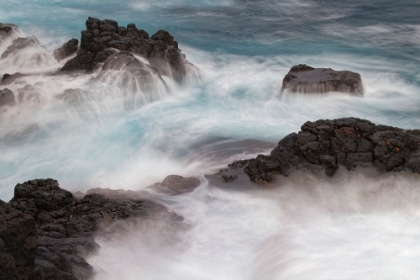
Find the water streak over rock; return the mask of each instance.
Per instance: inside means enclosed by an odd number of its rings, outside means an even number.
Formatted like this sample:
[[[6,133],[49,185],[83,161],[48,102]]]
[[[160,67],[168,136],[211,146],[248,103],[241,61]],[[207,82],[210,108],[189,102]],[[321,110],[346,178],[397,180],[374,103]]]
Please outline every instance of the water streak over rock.
[[[349,71],[336,71],[330,68],[314,68],[304,64],[300,64],[291,68],[288,74],[284,77],[283,82],[282,91],[286,91],[296,93],[316,93],[339,92],[343,92],[358,95],[363,95],[364,91],[360,74]]]

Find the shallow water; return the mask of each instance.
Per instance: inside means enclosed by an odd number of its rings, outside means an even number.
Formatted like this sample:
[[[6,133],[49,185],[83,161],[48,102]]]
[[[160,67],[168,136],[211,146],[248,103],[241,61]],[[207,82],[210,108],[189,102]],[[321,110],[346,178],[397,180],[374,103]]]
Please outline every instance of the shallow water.
[[[419,231],[416,180],[407,174],[386,176],[373,180],[367,175],[350,173],[329,181],[306,175],[305,180],[289,179],[280,187],[268,190],[245,188],[241,191],[216,187],[203,176],[215,172],[230,162],[268,152],[284,136],[299,129],[308,120],[353,116],[408,129],[419,127],[420,91],[420,34],[419,7],[417,1],[343,1],[335,3],[328,1],[271,0],[253,1],[112,1],[22,1],[9,0],[0,7],[1,21],[16,23],[25,34],[37,36],[42,46],[23,51],[7,59],[0,60],[0,74],[19,72],[31,74],[23,79],[39,97],[3,113],[0,121],[0,199],[5,200],[12,198],[14,185],[29,179],[51,177],[57,179],[62,187],[75,191],[97,187],[141,190],[171,174],[202,177],[202,186],[192,193],[170,198],[154,195],[153,199],[163,202],[171,210],[185,218],[186,229],[167,228],[157,221],[141,231],[132,231],[123,244],[118,240],[98,240],[102,247],[100,254],[90,260],[99,273],[98,279],[137,279],[141,273],[143,279],[305,279],[416,279],[414,267],[419,258],[415,241]],[[79,38],[87,16],[115,19],[122,25],[132,22],[152,34],[159,29],[166,29],[175,37],[187,59],[200,69],[200,77],[192,76],[185,85],[179,86],[168,77],[163,77],[165,85],[156,77],[137,86],[136,80],[126,84],[119,73],[112,73],[100,79],[94,79],[98,73],[83,76],[49,75],[64,64],[53,59],[51,51],[72,37]],[[363,78],[365,97],[358,97],[337,93],[315,96],[280,94],[282,78],[292,65],[300,64],[359,72]],[[24,89],[22,83],[4,86],[15,92]],[[67,89],[73,89],[71,98],[60,97]],[[11,41],[5,41],[0,46],[2,54]],[[156,232],[169,232],[160,238]],[[148,242],[155,237],[162,240]],[[169,241],[177,235],[176,242]]]

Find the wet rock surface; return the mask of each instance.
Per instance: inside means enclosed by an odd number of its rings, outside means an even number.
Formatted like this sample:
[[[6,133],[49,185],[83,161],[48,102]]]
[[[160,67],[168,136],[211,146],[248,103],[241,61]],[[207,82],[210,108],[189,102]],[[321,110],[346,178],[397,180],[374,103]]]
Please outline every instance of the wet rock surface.
[[[38,279],[35,277],[36,273],[34,266],[35,255],[38,244],[38,238],[36,234],[36,223],[32,216],[26,215],[10,206],[6,203],[0,200],[0,279],[5,280],[21,279],[24,277],[28,277],[25,279]]]
[[[162,181],[161,186],[175,193],[182,193],[194,190],[196,188],[200,185],[200,181],[198,178],[192,177],[187,178],[177,175],[169,175]]]
[[[171,74],[177,81],[181,81],[186,74],[186,70],[185,65],[190,63],[188,63],[178,47],[178,43],[174,39],[167,31],[160,30],[155,34],[150,37],[146,31],[137,28],[135,24],[131,23],[126,26],[128,27],[119,26],[116,21],[107,19],[103,20],[95,18],[89,17],[86,23],[87,30],[82,31],[80,48],[76,57],[67,62],[65,66],[61,69],[62,71],[83,70],[90,70],[98,63],[105,60],[107,56],[112,55],[112,49],[116,49],[120,51],[126,51],[141,55],[150,60],[151,65],[158,68],[164,74]],[[169,69],[163,66],[169,64]]]
[[[63,46],[55,50],[54,50],[53,54],[54,56],[57,60],[61,60],[77,52],[79,43],[78,39],[73,38],[64,44],[63,45]]]
[[[105,231],[109,233],[121,220],[134,217],[141,218],[147,216],[149,212],[157,210],[161,212],[167,211],[163,207],[144,200],[122,197],[111,199],[92,191],[86,196],[76,199],[72,193],[60,188],[57,181],[52,179],[39,179],[16,185],[13,199],[8,204],[0,202],[0,253],[1,257],[0,268],[7,272],[1,279],[21,279],[27,275],[33,275],[28,279],[90,279],[94,274],[93,268],[86,262],[85,258],[100,248],[94,241],[94,235]]]
[[[12,24],[4,23],[0,23],[0,41],[5,39],[12,35],[12,34],[18,30],[18,28],[16,25]]]
[[[0,108],[4,106],[14,106],[16,102],[15,99],[14,95],[12,91],[6,88],[2,90],[0,90]]]
[[[296,93],[316,93],[339,92],[343,92],[358,95],[363,95],[364,91],[360,74],[349,71],[336,71],[330,68],[314,68],[304,64],[300,64],[296,66],[293,66],[283,80],[282,91],[286,91]]]
[[[367,120],[352,118],[343,118],[332,120],[320,120],[303,124],[300,132],[290,134],[282,139],[269,155],[259,155],[254,159],[233,162],[226,171],[221,172],[220,176],[226,176],[226,181],[235,178],[230,178],[232,170],[241,169],[252,181],[263,184],[270,183],[276,180],[279,175],[287,176],[293,170],[305,168],[317,173],[324,172],[331,177],[340,166],[350,170],[356,167],[373,166],[380,171],[397,171],[408,170],[420,174],[420,130],[406,130],[399,128],[375,124]]]

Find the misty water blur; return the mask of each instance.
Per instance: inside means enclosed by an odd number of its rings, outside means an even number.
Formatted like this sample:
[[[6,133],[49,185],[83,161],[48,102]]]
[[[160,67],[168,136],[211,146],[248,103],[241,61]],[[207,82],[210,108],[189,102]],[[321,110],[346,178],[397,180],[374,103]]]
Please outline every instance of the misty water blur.
[[[416,279],[416,263],[419,259],[417,240],[419,229],[418,177],[411,174],[375,174],[370,171],[342,172],[332,180],[299,173],[280,180],[280,186],[269,190],[236,185],[234,189],[206,177],[235,160],[268,153],[283,136],[298,131],[305,121],[352,116],[408,129],[419,127],[420,91],[419,61],[420,39],[419,8],[416,0],[393,1],[387,0],[330,2],[322,0],[252,1],[228,0],[204,1],[83,1],[27,0],[24,9],[15,9],[22,1],[11,0],[1,4],[0,13],[2,21],[16,23],[22,30],[0,43],[0,52],[4,53],[15,38],[35,35],[41,44],[20,50],[0,61],[0,74],[19,72],[25,74],[14,82],[0,87],[13,90],[19,105],[5,109],[0,117],[0,199],[11,199],[15,184],[31,179],[50,177],[59,180],[60,186],[73,191],[84,191],[93,187],[118,189],[145,190],[150,197],[185,219],[176,223],[163,219],[151,219],[144,223],[128,223],[126,229],[113,237],[98,237],[102,250],[88,260],[98,273],[97,279],[306,279]],[[116,19],[122,26],[132,22],[152,34],[159,29],[166,29],[175,37],[187,59],[199,68],[199,74],[194,72],[185,84],[179,85],[168,76],[149,75],[147,79],[138,79],[127,72],[97,70],[85,75],[55,73],[67,60],[55,61],[51,52],[72,37],[79,38],[87,16]],[[361,73],[365,90],[363,97],[337,93],[310,96],[280,92],[283,77],[292,66],[299,63]],[[146,188],[170,174],[201,177],[202,185],[193,192],[177,196],[167,196]]]

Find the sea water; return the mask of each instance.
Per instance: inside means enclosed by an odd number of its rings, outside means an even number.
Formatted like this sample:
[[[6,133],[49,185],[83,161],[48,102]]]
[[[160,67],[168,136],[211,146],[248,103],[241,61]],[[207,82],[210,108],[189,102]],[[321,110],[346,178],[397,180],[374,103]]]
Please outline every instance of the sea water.
[[[184,218],[185,229],[172,228],[163,221],[157,221],[131,229],[123,238],[97,239],[102,249],[88,260],[97,272],[98,279],[417,279],[419,216],[418,176],[407,173],[380,175],[372,171],[341,171],[332,179],[314,177],[310,174],[301,174],[279,180],[278,186],[268,189],[236,186],[232,189],[207,177],[234,160],[247,158],[269,152],[281,138],[290,133],[299,131],[302,124],[309,120],[345,117],[366,118],[375,123],[412,129],[420,127],[420,35],[419,4],[415,1],[301,1],[297,0],[225,1],[83,1],[7,0],[0,7],[0,21],[17,24],[23,32],[20,36],[36,36],[43,46],[24,50],[7,59],[0,60],[1,74],[20,72],[29,75],[23,79],[39,94],[39,100],[9,110],[2,115],[0,126],[0,200],[9,200],[17,183],[36,178],[56,178],[62,187],[74,191],[84,191],[93,187],[150,191],[150,197]],[[56,62],[51,52],[72,37],[79,38],[87,16],[115,19],[122,26],[132,22],[152,34],[161,28],[167,30],[175,37],[187,59],[200,69],[200,73],[179,86],[168,77],[163,77],[164,85],[157,79],[150,80],[147,87],[132,87],[113,76],[95,80],[96,73],[81,75],[51,75],[66,62]],[[335,93],[318,96],[292,95],[280,92],[283,77],[293,65],[304,63],[312,66],[354,71],[361,74],[365,91],[364,97]],[[146,188],[171,174],[200,177],[202,183],[195,191],[179,196],[167,197]],[[77,93],[69,101],[57,97],[70,89]],[[24,85],[0,86],[18,92]],[[10,40],[0,43],[0,53],[10,45]]]

